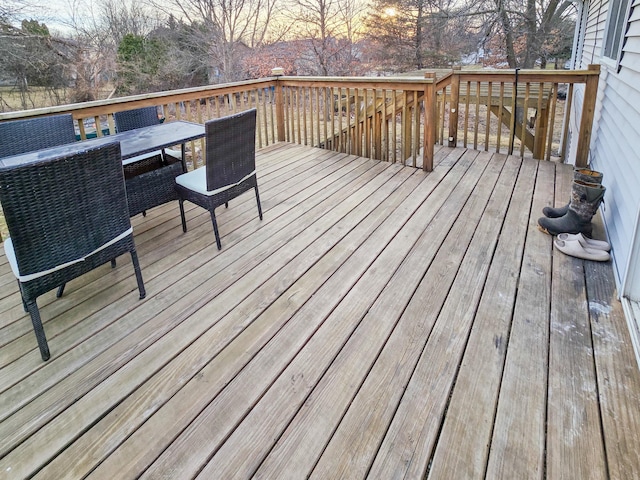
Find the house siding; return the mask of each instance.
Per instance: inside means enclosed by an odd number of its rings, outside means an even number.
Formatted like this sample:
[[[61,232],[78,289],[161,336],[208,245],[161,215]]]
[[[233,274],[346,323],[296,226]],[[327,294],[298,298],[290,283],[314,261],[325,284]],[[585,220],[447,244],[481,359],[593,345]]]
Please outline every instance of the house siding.
[[[583,68],[592,63],[601,63],[601,73],[590,153],[590,167],[604,173],[603,184],[608,188],[601,211],[609,240],[613,248],[614,267],[619,287],[625,278],[632,246],[640,202],[640,75],[640,7],[632,10],[623,46],[623,53],[619,66],[610,60],[602,57],[604,37],[608,14],[609,0],[593,0],[586,6],[587,23],[582,47],[577,50],[580,55],[576,62],[576,68]],[[577,119],[581,112],[581,102],[577,101],[574,110]],[[636,8],[640,4],[640,0],[634,0],[632,4]],[[576,99],[581,98],[582,89],[578,90]]]
[[[585,30],[584,42],[581,54],[582,59],[581,64],[576,68],[586,68],[587,65],[597,63],[601,53],[603,42],[604,32],[609,4],[608,0],[591,2],[587,7],[587,24]]]

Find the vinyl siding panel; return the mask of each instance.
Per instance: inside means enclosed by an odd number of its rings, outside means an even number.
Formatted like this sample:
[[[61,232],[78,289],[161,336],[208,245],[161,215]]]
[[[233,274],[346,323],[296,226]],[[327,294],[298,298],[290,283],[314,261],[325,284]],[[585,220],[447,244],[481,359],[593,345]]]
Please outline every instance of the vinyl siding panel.
[[[607,188],[604,205],[601,210],[613,252],[614,266],[619,284],[624,278],[632,245],[635,223],[640,203],[640,87],[640,7],[632,9],[623,49],[619,73],[611,61],[602,61],[602,48],[607,21],[609,1],[594,0],[589,3],[580,67],[585,68],[590,63],[601,63],[602,67],[590,154],[590,166],[604,173],[604,184]],[[578,116],[581,112],[581,106],[577,105],[574,111]],[[633,6],[640,6],[640,0],[633,0]]]
[[[597,63],[601,54],[604,34],[609,4],[608,0],[601,0],[603,1],[591,2],[588,6],[588,14],[587,25],[585,29],[585,34],[584,45],[582,49],[582,56],[579,68],[586,68],[588,64]]]
[[[592,167],[604,173],[604,185],[608,188],[602,212],[610,241],[614,249],[614,262],[619,281],[623,280],[633,237],[633,229],[640,199],[638,168],[640,161],[637,146],[637,140],[640,136],[638,128],[640,121],[638,113],[632,109],[624,109],[627,103],[640,102],[640,95],[637,91],[631,96],[624,97],[618,94],[616,88],[627,90],[627,86],[622,84],[619,79],[609,75],[599,123],[597,140],[592,144]]]

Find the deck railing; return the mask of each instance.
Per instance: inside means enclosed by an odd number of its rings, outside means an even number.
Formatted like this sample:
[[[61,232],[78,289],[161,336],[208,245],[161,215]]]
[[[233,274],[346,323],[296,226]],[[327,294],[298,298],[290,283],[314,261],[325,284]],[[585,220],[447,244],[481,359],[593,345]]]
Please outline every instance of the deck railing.
[[[381,160],[431,168],[435,138],[435,79],[370,78],[282,77],[277,80],[277,103],[280,107],[278,130],[278,139]]]
[[[535,159],[565,158],[568,141],[567,132],[575,84],[584,84],[585,92],[577,144],[576,165],[586,166],[599,77],[599,65],[590,65],[587,70],[580,71],[536,70],[491,70],[465,71],[454,69],[439,79],[437,86],[438,100],[438,142],[451,146],[463,146],[524,156],[529,153]]]
[[[73,113],[80,139],[115,133],[114,112],[147,106],[159,106],[166,121],[181,119],[199,122],[255,107],[258,111],[257,148],[279,141],[288,141],[432,170],[435,145],[462,146],[540,158],[565,157],[568,123],[563,115],[570,110],[575,84],[586,84],[579,135],[576,164],[586,166],[599,72],[598,66],[590,66],[588,70],[579,71],[503,70],[455,70],[429,72],[423,77],[274,77],[257,80],[155,93],[55,107],[0,114],[0,121],[61,113]],[[189,149],[192,168],[203,164],[204,140],[192,142]],[[566,93],[561,100],[560,93],[566,85]]]

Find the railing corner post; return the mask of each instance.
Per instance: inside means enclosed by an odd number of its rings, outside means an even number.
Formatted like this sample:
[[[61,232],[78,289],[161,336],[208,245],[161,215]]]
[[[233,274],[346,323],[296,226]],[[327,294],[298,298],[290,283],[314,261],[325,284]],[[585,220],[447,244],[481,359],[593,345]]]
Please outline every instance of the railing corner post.
[[[459,117],[458,111],[459,107],[459,94],[461,66],[454,66],[451,79],[451,95],[449,117],[449,127],[448,146],[453,147],[457,146],[458,121]]]
[[[276,109],[277,138],[281,142],[285,141],[285,129],[284,106],[283,86],[280,83],[279,79],[283,74],[283,68],[277,67],[272,69],[272,74],[276,77],[274,82]]]
[[[588,70],[598,73],[587,77],[584,95],[584,100],[580,124],[576,157],[576,167],[586,167],[588,164],[588,157],[592,132],[593,126],[599,78],[600,65],[593,64],[588,66]]]
[[[424,112],[423,157],[423,170],[429,172],[433,170],[434,156],[434,148],[436,136],[436,76],[435,72],[426,72],[425,77],[426,80],[424,90]]]

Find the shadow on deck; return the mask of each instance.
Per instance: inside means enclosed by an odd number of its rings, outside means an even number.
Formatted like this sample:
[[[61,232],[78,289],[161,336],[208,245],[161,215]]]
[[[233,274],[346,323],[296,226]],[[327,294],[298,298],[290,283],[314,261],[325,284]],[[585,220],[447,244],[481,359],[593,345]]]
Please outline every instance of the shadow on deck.
[[[462,149],[440,149],[433,173],[296,145],[279,144],[259,151],[258,174],[265,217],[260,223],[251,193],[218,211],[223,249],[217,252],[208,213],[195,207],[187,212],[189,233],[181,232],[177,202],[134,218],[134,231],[148,295],[139,302],[131,266],[123,256],[114,271],[107,265],[69,284],[64,297],[56,300],[53,292],[39,300],[53,359],[43,364],[4,255],[0,256],[0,470],[3,478],[248,478],[471,478],[632,478],[640,469],[640,376],[610,267],[569,257],[553,249],[551,238],[534,227],[542,207],[567,200],[572,170],[566,166]]]

